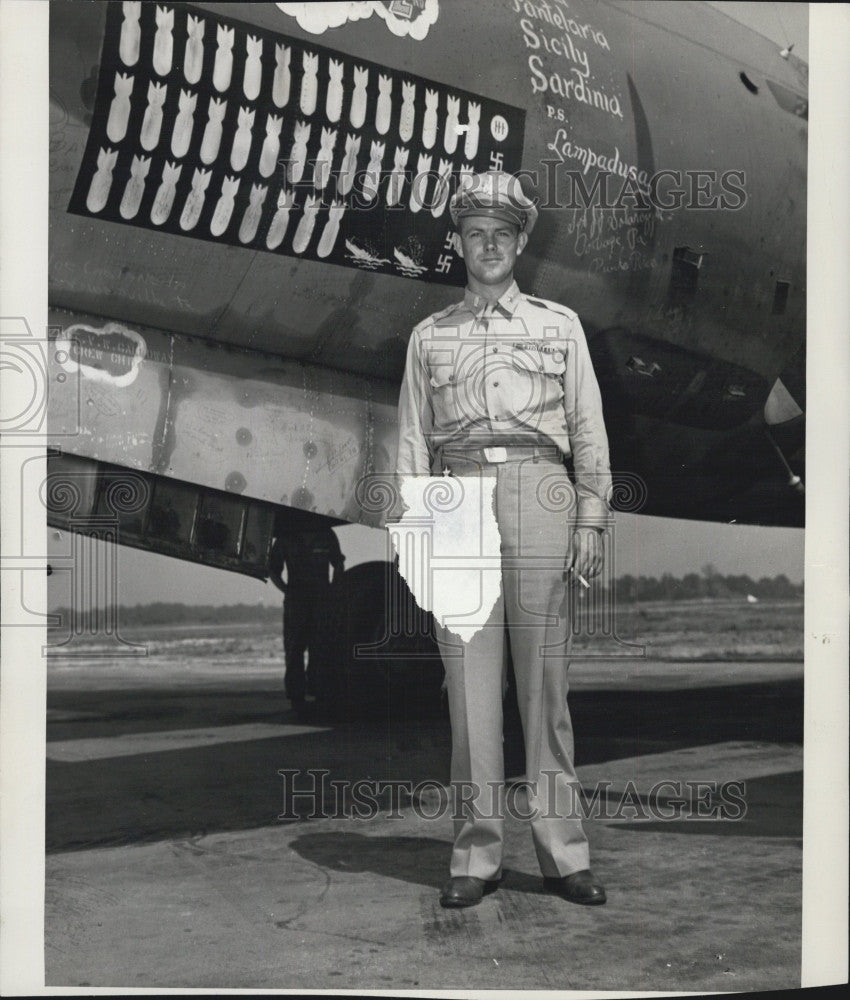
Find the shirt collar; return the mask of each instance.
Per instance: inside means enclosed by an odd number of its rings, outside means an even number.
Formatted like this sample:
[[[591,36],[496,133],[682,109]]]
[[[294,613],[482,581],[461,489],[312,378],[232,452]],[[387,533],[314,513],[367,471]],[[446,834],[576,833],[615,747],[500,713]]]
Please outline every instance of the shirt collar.
[[[496,302],[492,303],[492,311],[507,318],[512,317],[518,305],[521,293],[515,280],[513,281],[506,291]],[[490,303],[482,296],[477,295],[467,288],[464,297],[465,304],[476,316],[480,316]]]

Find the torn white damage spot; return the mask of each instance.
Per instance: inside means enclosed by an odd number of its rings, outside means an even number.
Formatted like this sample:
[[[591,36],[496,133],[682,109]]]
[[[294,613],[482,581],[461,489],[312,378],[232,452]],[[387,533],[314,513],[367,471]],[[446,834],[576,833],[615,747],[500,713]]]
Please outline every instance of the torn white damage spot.
[[[81,322],[68,327],[59,334],[54,344],[54,357],[63,369],[70,373],[80,372],[87,379],[117,387],[126,387],[135,381],[146,355],[146,342],[141,334],[118,323],[111,322],[98,329]]]
[[[436,620],[464,641],[469,641],[486,623],[501,592],[501,539],[494,511],[495,477],[440,477],[400,476],[398,481],[402,500],[408,509],[400,521],[386,524],[399,559],[399,569],[420,608],[433,613]]]

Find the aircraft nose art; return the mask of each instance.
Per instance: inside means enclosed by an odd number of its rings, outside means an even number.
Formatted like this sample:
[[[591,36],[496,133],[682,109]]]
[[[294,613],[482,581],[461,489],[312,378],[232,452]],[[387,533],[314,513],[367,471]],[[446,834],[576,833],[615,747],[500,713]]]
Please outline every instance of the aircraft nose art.
[[[508,104],[406,73],[320,45],[182,5],[108,5],[92,121],[68,210],[93,219],[269,254],[443,284],[462,284],[463,267],[446,240],[450,226],[446,201],[463,175],[496,167],[515,172],[521,164],[526,112]]]

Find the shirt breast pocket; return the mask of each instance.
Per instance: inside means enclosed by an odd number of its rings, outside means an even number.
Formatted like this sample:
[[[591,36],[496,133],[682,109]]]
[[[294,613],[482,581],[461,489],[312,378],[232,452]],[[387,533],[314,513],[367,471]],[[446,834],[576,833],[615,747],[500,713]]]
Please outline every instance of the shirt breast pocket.
[[[454,364],[432,363],[429,370],[431,388],[435,390],[440,390],[453,388],[456,382],[455,368]]]
[[[566,353],[558,347],[552,350],[540,351],[539,356],[539,368],[546,376],[562,381],[566,366]]]
[[[472,389],[473,380],[453,363],[431,363],[429,373],[432,404],[436,424],[439,429],[448,429],[467,424],[481,416],[474,404]]]
[[[565,352],[559,349],[551,351],[533,350],[515,351],[512,360],[512,369],[516,388],[518,409],[522,411],[541,413],[555,408],[563,398],[563,380],[566,367],[566,359]]]

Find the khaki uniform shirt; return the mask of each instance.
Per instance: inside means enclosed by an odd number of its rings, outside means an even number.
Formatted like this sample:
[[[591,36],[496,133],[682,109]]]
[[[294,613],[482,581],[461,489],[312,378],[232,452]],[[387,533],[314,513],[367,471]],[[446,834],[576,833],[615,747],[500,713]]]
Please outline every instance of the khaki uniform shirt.
[[[607,441],[600,394],[578,315],[562,305],[523,294],[514,282],[499,300],[491,305],[468,290],[462,301],[427,318],[414,328],[409,344],[399,403],[399,441],[396,470],[400,474],[428,474],[439,465],[440,449],[460,450],[503,445],[556,445],[565,456],[572,454],[578,495],[578,522],[603,526],[608,518],[611,480]]]

